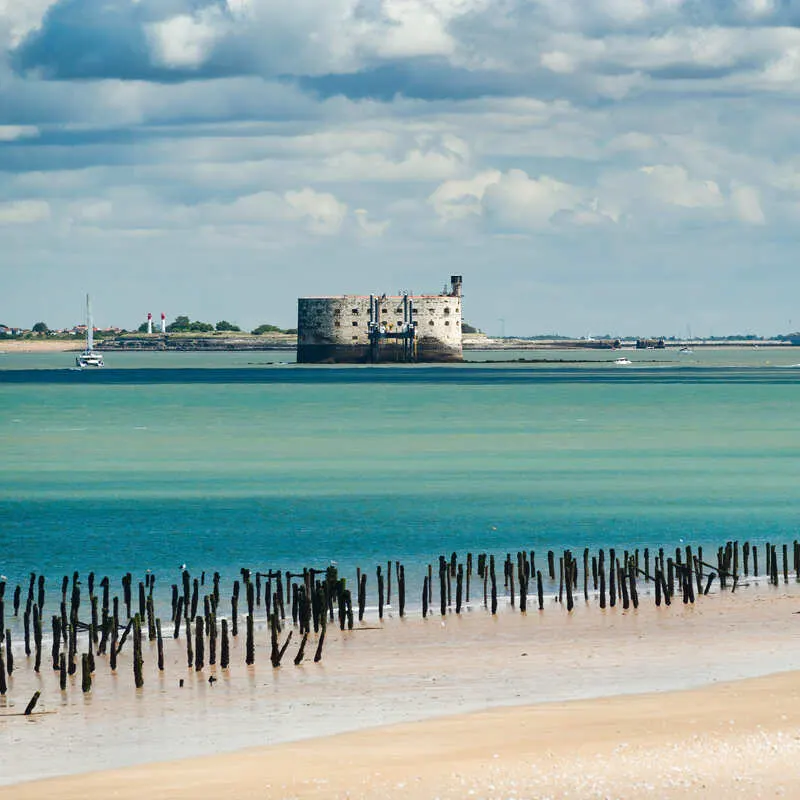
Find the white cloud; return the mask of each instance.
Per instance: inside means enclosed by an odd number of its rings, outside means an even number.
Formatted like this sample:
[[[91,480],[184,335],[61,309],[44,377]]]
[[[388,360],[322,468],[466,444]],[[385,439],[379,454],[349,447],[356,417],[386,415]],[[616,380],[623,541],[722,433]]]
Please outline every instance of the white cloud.
[[[47,202],[40,200],[18,200],[5,203],[0,203],[0,225],[8,225],[29,224],[43,221],[49,219],[50,215],[50,206]]]
[[[524,171],[513,169],[502,175],[498,181],[487,186],[482,201],[484,212],[491,221],[503,229],[528,230],[547,227],[556,215],[561,212],[583,223],[591,221],[587,211],[596,214],[597,204],[585,189],[546,176],[531,178]],[[599,216],[592,216],[591,220],[599,220]]]
[[[446,181],[437,188],[429,198],[429,202],[442,220],[454,220],[474,215],[482,215],[482,200],[487,188],[501,179],[502,175],[499,171],[490,170],[479,173],[470,179]]]
[[[220,14],[211,9],[204,9],[193,16],[185,15],[178,15],[164,21],[149,25],[146,29],[151,48],[152,59],[155,64],[170,68],[196,69],[202,66],[210,53],[217,39],[223,35],[224,23]]]
[[[0,43],[2,43],[5,34],[12,48],[17,46],[25,36],[39,28],[46,12],[57,0],[16,0],[0,0]]]
[[[33,138],[39,136],[39,129],[35,126],[0,125],[0,142],[8,142],[26,138]]]
[[[339,233],[347,213],[347,205],[341,202],[332,194],[318,192],[310,188],[305,188],[299,191],[290,191],[285,193],[284,198],[290,209],[300,218],[306,221],[309,230],[315,234],[326,235],[333,235]]]
[[[647,190],[649,194],[664,203],[687,208],[716,207],[720,206],[725,202],[719,186],[714,180],[692,180],[684,167],[672,165],[655,165],[640,168],[640,173],[646,176]]]

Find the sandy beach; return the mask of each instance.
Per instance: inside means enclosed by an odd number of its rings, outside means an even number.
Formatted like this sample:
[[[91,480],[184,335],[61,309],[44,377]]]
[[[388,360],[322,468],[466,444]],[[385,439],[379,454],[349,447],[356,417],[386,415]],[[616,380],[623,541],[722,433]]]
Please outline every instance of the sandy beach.
[[[82,351],[85,344],[84,339],[76,336],[74,340],[52,339],[47,338],[27,339],[14,339],[8,338],[0,339],[0,352],[13,353],[41,353]]]
[[[168,643],[165,672],[157,672],[152,645],[145,640],[145,687],[136,691],[124,650],[116,675],[99,656],[92,693],[83,696],[78,672],[63,695],[48,663],[37,678],[20,657],[0,714],[0,798],[92,797],[149,795],[153,797],[208,797],[226,794],[249,797],[682,797],[705,791],[706,796],[794,796],[789,778],[800,740],[800,656],[794,629],[800,622],[800,594],[794,581],[778,588],[758,583],[699,599],[696,605],[655,608],[652,596],[644,592],[639,610],[599,609],[593,597],[570,613],[551,600],[543,611],[523,615],[506,607],[495,618],[478,606],[461,615],[375,619],[374,614],[353,632],[329,628],[322,663],[293,666],[294,644],[283,666],[273,671],[268,659],[266,630],[260,628],[255,666],[244,666],[242,635],[232,644],[231,669],[187,669],[183,640]],[[42,689],[41,714],[28,719],[17,716],[36,687]]]

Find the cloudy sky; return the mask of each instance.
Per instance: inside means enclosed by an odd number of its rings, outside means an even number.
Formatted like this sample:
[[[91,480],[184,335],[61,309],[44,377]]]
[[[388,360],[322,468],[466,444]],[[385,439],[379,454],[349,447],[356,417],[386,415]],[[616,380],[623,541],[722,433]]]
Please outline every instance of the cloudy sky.
[[[96,324],[138,325],[148,311],[215,321],[294,323],[298,295],[439,290],[452,272],[464,274],[466,318],[491,333],[662,334],[774,333],[800,327],[797,259],[800,206],[800,0],[24,0],[0,0],[0,322],[29,326],[41,318],[54,327],[79,322],[85,292],[92,292]]]

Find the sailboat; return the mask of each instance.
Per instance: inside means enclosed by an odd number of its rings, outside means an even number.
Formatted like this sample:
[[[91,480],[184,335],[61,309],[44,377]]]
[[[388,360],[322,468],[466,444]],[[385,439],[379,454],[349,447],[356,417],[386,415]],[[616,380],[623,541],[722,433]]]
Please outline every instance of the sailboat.
[[[87,293],[86,300],[86,325],[87,329],[86,336],[86,343],[84,352],[76,357],[76,367],[80,369],[92,367],[99,368],[104,367],[103,355],[93,350],[93,324],[91,310],[90,298]]]

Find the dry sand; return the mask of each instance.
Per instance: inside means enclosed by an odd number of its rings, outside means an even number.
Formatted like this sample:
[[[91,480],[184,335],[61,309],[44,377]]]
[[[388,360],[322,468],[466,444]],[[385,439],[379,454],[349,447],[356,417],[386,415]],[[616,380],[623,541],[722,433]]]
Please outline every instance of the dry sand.
[[[578,605],[571,616],[555,603],[525,616],[506,609],[494,619],[479,607],[461,617],[388,619],[347,633],[330,628],[322,663],[292,666],[293,646],[279,671],[270,668],[262,629],[255,668],[244,667],[242,636],[232,649],[232,669],[187,670],[182,642],[169,644],[166,673],[158,675],[146,642],[146,687],[136,693],[127,661],[113,677],[100,657],[92,695],[82,696],[77,674],[64,696],[58,691],[57,676],[46,668],[37,679],[21,660],[1,714],[20,711],[35,687],[42,688],[44,714],[32,719],[0,716],[0,783],[0,798],[151,797],[570,797],[795,796],[795,764],[800,753],[800,676],[794,673],[751,678],[800,667],[798,586],[793,583],[777,588],[759,585],[658,610],[646,594],[638,611]],[[129,768],[29,783],[18,781],[125,766]],[[209,686],[207,676],[213,671],[219,681]]]
[[[75,337],[75,340],[37,339],[0,339],[0,350],[9,353],[36,353],[82,351],[85,345],[84,337]]]

